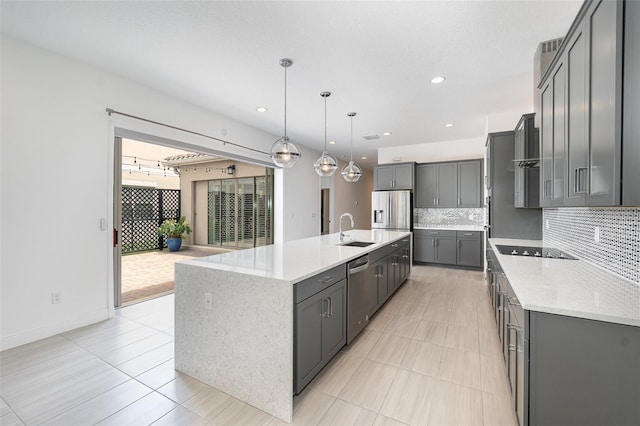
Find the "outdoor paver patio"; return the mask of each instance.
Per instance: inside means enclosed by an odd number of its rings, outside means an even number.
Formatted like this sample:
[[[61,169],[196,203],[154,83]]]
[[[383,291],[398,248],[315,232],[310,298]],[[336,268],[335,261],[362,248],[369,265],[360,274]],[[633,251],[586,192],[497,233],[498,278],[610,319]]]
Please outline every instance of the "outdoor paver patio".
[[[183,246],[181,250],[176,252],[171,252],[167,250],[130,254],[122,257],[122,278],[121,282],[122,292],[122,305],[134,303],[167,294],[172,293],[174,289],[174,263],[226,252],[230,250],[203,246]]]

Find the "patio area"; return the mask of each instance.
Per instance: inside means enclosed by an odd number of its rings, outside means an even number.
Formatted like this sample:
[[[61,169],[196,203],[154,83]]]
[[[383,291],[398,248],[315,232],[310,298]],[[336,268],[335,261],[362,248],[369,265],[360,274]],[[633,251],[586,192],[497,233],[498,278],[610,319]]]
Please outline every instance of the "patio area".
[[[174,292],[174,263],[189,260],[194,258],[203,257],[230,251],[223,249],[204,246],[183,246],[179,252],[170,252],[166,249],[162,251],[156,251],[132,254],[122,256],[122,298],[121,302],[122,306],[139,302]]]

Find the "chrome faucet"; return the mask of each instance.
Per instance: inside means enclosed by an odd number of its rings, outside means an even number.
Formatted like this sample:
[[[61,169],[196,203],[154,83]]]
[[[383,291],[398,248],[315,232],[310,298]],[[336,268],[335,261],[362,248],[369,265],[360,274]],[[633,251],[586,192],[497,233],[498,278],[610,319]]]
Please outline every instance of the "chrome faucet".
[[[339,223],[339,241],[343,243],[344,236],[349,236],[343,232],[342,227],[342,219],[346,216],[350,218],[351,222],[352,230],[355,226],[355,223],[353,217],[350,213],[344,213],[340,216]]]

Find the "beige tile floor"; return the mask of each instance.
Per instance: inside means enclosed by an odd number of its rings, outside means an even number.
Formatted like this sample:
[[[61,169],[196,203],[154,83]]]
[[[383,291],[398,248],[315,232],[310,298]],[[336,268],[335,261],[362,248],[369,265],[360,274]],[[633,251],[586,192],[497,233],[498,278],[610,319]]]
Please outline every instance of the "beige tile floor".
[[[294,401],[294,425],[515,425],[503,365],[482,273],[420,266],[413,268],[410,278],[386,304],[359,338],[349,347],[344,349]],[[173,369],[173,294],[120,309],[114,319],[72,331],[0,353],[0,424],[4,426],[25,424],[74,425],[279,425],[285,423]]]

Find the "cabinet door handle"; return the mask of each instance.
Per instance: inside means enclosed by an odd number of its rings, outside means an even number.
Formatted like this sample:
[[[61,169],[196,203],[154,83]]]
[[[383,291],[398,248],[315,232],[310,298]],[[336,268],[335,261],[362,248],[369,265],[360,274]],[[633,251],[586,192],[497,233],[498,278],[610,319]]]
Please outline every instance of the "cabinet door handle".
[[[473,236],[473,233],[464,233],[463,236]]]
[[[439,205],[439,197],[437,197],[436,200],[436,205]]]
[[[397,242],[396,244],[393,244],[390,246],[394,247],[398,247],[398,246]]]
[[[457,204],[458,206],[461,205],[461,198],[458,198],[457,200]]]
[[[324,277],[324,278],[320,280],[320,283],[325,284],[331,281],[332,281],[333,277],[329,276],[328,276]]]
[[[332,299],[330,296],[328,299],[327,297],[329,309],[328,316],[329,317],[331,317],[333,315],[332,310]]]
[[[522,328],[518,326],[514,325],[508,322],[507,327],[510,330],[514,330],[518,332],[521,332],[522,330]]]
[[[550,180],[545,180],[545,184],[543,190],[545,199],[546,198],[551,198],[552,196],[551,185],[552,181]]]
[[[432,246],[435,247],[435,241],[437,240],[433,239],[432,240]]]
[[[327,318],[328,316],[328,300],[325,298],[323,298],[322,301],[322,317]]]
[[[577,193],[586,193],[586,180],[583,178],[586,177],[586,173],[588,170],[586,167],[576,168],[577,174]]]

